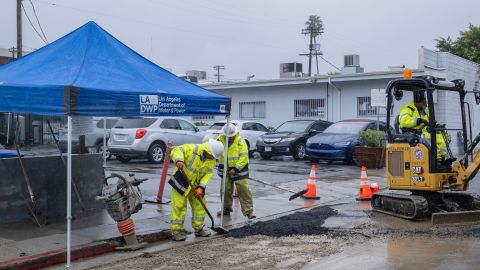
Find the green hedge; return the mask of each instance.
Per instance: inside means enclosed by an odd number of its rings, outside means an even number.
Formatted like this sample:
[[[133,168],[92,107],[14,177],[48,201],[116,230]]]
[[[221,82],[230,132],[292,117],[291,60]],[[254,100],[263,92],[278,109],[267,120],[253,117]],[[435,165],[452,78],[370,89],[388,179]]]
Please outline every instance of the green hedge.
[[[359,132],[359,139],[362,146],[371,147],[383,147],[385,142],[386,137],[386,133],[382,131],[372,130],[365,130],[367,131],[363,131]]]

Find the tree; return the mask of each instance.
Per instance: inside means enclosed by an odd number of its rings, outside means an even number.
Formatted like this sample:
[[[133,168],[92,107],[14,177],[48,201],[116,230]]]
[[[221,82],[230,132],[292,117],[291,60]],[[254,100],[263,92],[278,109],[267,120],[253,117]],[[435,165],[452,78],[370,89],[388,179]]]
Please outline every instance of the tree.
[[[439,39],[435,39],[437,49],[443,52],[449,52],[456,55],[475,62],[480,64],[480,26],[476,26],[470,23],[466,31],[460,31],[460,36],[453,42],[449,35],[447,38],[440,37]]]
[[[322,34],[324,29],[323,22],[320,17],[321,16],[315,15],[310,15],[308,19],[305,23],[306,28],[301,32],[305,35],[311,34],[309,33],[312,32],[314,38]]]

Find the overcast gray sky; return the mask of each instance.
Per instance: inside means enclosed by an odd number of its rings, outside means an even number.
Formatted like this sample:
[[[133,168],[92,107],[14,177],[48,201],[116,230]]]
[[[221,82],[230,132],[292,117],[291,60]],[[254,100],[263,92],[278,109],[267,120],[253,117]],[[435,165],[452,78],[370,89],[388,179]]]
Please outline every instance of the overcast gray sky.
[[[31,0],[35,6],[39,20],[49,41],[54,41],[90,20],[94,21],[133,49],[163,67],[170,68],[178,74],[190,69],[206,70],[213,79],[213,66],[218,64],[225,65],[224,75],[226,79],[241,80],[254,73],[256,79],[279,78],[279,62],[304,62],[304,71],[308,69],[306,57],[297,55],[307,51],[308,39],[300,34],[309,15],[320,15],[325,25],[325,32],[320,39],[324,57],[338,67],[343,66],[343,54],[360,54],[360,62],[366,72],[386,70],[387,66],[404,64],[413,68],[417,67],[418,47],[423,46],[434,50],[435,38],[449,35],[456,38],[459,30],[465,30],[469,22],[480,26],[480,1],[468,0],[404,0],[400,1],[378,0],[172,0]],[[0,0],[0,47],[6,48],[16,46],[15,0]],[[43,43],[24,17],[24,43],[26,49],[43,47]],[[335,71],[333,67],[319,59],[320,73]],[[33,23],[36,23],[29,0],[24,0],[24,5]]]

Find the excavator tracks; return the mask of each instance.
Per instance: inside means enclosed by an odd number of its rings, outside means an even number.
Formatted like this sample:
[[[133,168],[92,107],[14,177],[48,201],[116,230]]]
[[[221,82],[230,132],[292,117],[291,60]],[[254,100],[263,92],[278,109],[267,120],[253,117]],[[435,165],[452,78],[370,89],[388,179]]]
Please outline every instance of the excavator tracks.
[[[379,212],[410,220],[419,220],[427,217],[432,216],[431,221],[433,225],[453,223],[472,222],[476,222],[480,221],[480,197],[471,194],[459,192],[425,192],[423,193],[416,193],[412,195],[407,195],[392,193],[379,193],[374,195],[371,202],[373,210]]]
[[[422,219],[429,216],[430,214],[428,202],[426,198],[422,196],[416,195],[407,195],[391,193],[378,193],[373,195],[371,203],[373,210],[376,211],[406,219],[415,220]]]

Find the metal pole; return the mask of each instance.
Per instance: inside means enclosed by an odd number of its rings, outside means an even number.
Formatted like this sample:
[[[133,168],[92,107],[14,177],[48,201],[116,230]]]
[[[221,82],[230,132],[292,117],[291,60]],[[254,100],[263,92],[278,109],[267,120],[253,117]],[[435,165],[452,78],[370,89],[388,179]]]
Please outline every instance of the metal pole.
[[[106,165],[107,156],[106,151],[107,151],[106,144],[107,137],[106,124],[106,119],[104,116],[103,121],[104,132],[103,137],[103,149],[102,153],[103,159],[103,166],[105,169]]]
[[[71,218],[72,220],[71,211],[71,190],[72,168],[72,118],[69,114],[68,118],[68,122],[67,124],[68,134],[67,147],[68,151],[67,166],[67,217],[66,215],[67,223],[67,262],[66,267],[67,269],[71,267],[71,224]]]
[[[9,145],[9,141],[10,129],[11,113],[8,113],[7,122],[7,132],[6,147]]]
[[[22,12],[22,0],[17,0],[16,3],[16,16],[17,36],[17,59],[21,58],[23,54],[22,41]]]
[[[224,195],[226,183],[226,178],[228,167],[227,168],[228,162],[228,142],[229,144],[228,138],[228,134],[230,122],[230,117],[228,114],[227,119],[227,133],[225,136],[225,141],[224,160],[224,166],[223,177],[221,183],[221,192],[220,190],[221,198],[221,213],[220,226],[224,227],[223,226],[224,208]]]

